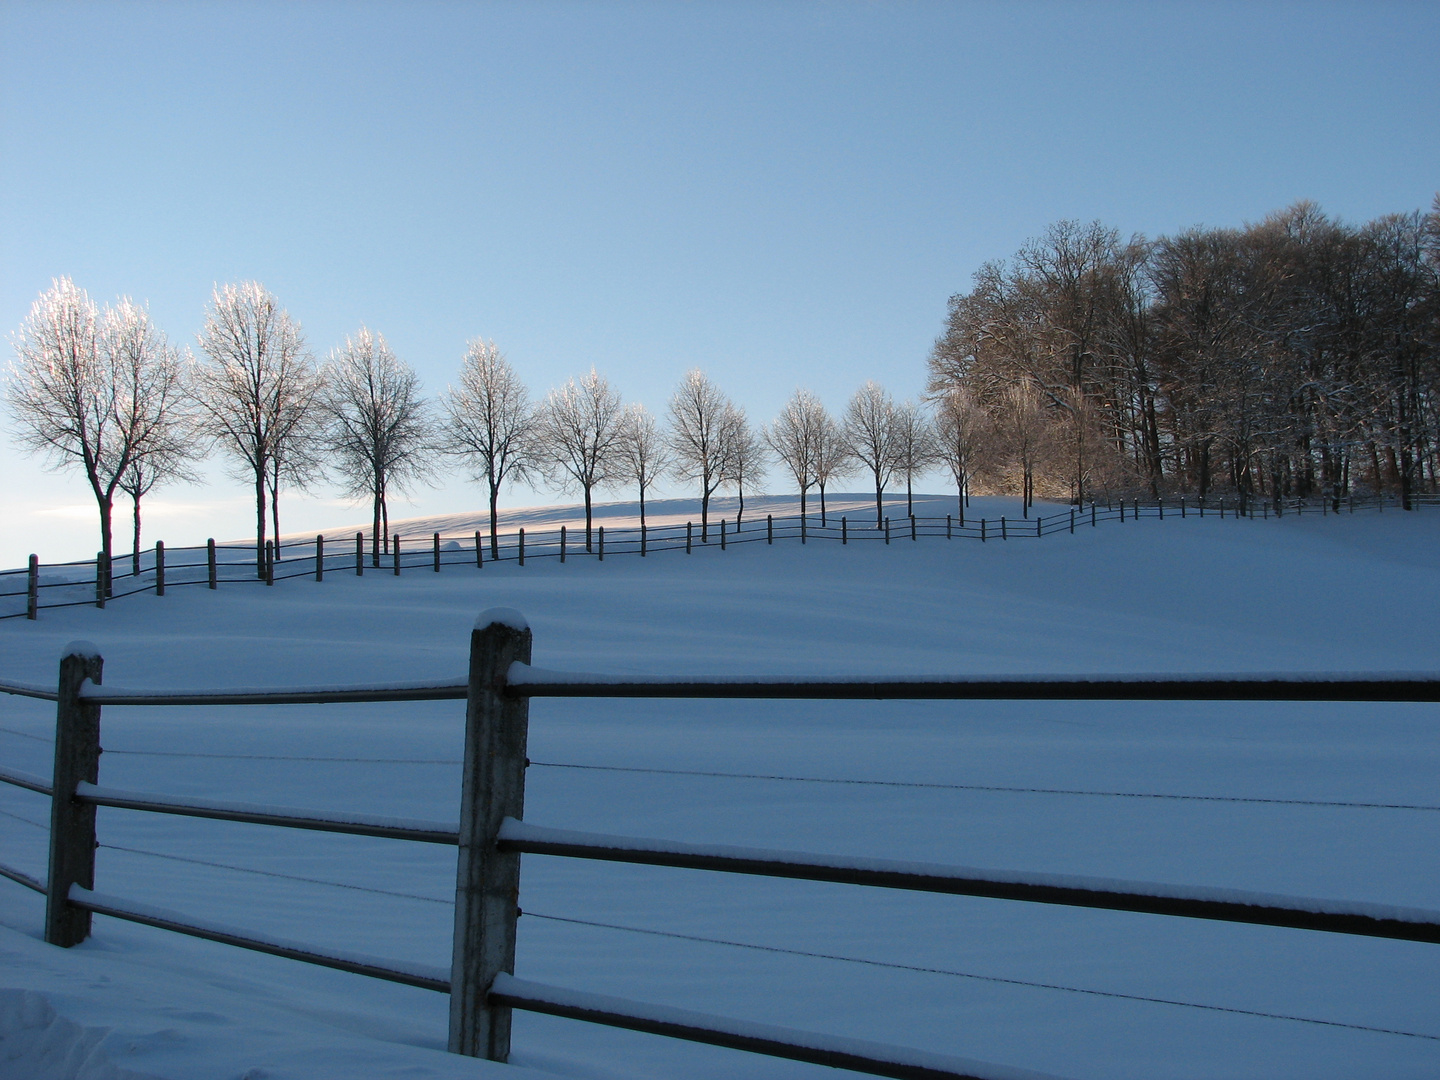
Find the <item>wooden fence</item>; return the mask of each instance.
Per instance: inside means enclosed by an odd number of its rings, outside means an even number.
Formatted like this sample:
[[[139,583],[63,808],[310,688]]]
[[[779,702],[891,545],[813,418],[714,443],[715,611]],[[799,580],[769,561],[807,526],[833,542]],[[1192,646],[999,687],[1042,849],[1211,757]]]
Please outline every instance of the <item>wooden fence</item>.
[[[272,585],[277,580],[371,573],[401,574],[402,570],[440,570],[448,566],[483,569],[487,562],[541,560],[634,556],[762,543],[885,543],[926,540],[1018,541],[1072,533],[1105,522],[1214,517],[1247,520],[1298,515],[1349,514],[1399,505],[1396,500],[1375,496],[1323,502],[1247,503],[1127,502],[1095,503],[1031,517],[977,517],[961,513],[939,517],[885,517],[877,527],[873,516],[816,515],[713,520],[651,527],[594,527],[587,546],[584,528],[519,531],[501,536],[494,548],[481,531],[461,536],[393,537],[379,546],[364,532],[345,537],[317,535],[313,541],[266,542],[263,558],[257,560],[254,544],[217,544],[212,538],[205,546],[176,548],[160,543],[142,553],[47,565],[31,554],[27,568],[0,572],[0,618],[37,618],[40,610],[91,605],[103,608],[108,601],[144,593],[162,596],[174,587],[248,583]],[[1412,496],[1414,507],[1440,505],[1440,495]]]
[[[861,700],[1440,701],[1440,674],[1127,676],[980,676],[967,678],[619,677],[542,670],[530,666],[531,633],[518,612],[496,608],[481,615],[471,635],[468,676],[451,681],[366,686],[194,691],[113,689],[102,685],[103,659],[90,647],[72,646],[61,660],[57,689],[0,682],[0,691],[57,702],[54,768],[51,780],[0,768],[0,781],[51,796],[49,867],[45,882],[1,863],[0,874],[46,896],[45,940],[66,948],[86,939],[96,913],[274,955],[450,994],[449,1049],[502,1062],[509,1057],[511,1011],[517,1008],[891,1077],[993,1079],[1036,1074],[905,1048],[803,1032],[534,983],[514,976],[521,855],[530,854],[683,868],[1265,925],[1440,944],[1440,911],[1067,875],[989,871],[924,863],[687,843],[550,828],[523,820],[529,700],[546,697]],[[452,965],[448,970],[308,947],[302,943],[260,937],[95,889],[96,815],[104,807],[458,846]],[[464,699],[467,705],[459,824],[262,807],[115,789],[99,784],[101,713],[104,707],[350,703]]]

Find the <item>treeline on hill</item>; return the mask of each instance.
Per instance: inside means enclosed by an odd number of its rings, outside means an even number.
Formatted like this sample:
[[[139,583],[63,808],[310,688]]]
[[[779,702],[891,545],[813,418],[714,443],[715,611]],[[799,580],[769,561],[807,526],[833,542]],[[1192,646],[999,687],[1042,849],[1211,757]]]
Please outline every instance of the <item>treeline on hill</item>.
[[[1408,509],[1412,493],[1436,489],[1440,452],[1440,202],[1438,195],[1430,213],[1391,214],[1356,227],[1331,219],[1305,201],[1242,229],[1200,228],[1150,241],[1095,224],[1058,223],[1007,261],[987,263],[975,276],[972,291],[951,297],[946,327],[931,353],[929,391],[979,486],[1083,501],[1101,492],[1232,493],[1242,500],[1320,497],[1337,501],[1351,491],[1395,491]]]

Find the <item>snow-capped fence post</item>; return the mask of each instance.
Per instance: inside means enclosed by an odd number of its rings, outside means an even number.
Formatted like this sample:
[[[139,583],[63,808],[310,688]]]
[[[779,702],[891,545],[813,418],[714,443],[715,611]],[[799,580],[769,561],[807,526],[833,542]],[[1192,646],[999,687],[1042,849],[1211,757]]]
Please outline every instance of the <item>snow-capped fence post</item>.
[[[208,588],[214,591],[217,587],[217,567],[215,542],[212,537],[207,540],[207,556]]]
[[[952,520],[951,515],[947,514],[946,517],[946,536],[947,540],[951,540],[953,538],[952,533]]]
[[[75,642],[66,647],[59,670],[50,830],[49,870],[46,895],[45,942],[67,948],[79,944],[90,935],[91,913],[68,904],[70,885],[94,889],[96,807],[73,799],[79,782],[98,782],[100,706],[82,702],[78,693],[86,679],[98,685],[102,678],[103,658],[87,642]]]
[[[848,521],[846,517],[842,515],[842,546],[848,545]]]
[[[355,572],[356,576],[363,576],[364,568],[364,556],[363,533],[357,531],[355,539]]]
[[[1076,510],[1072,507],[1069,512],[1069,531],[1072,535],[1075,530]]]
[[[317,534],[315,548],[315,580],[319,582],[323,581],[324,565],[324,539],[323,534]]]
[[[440,534],[436,531],[433,535],[433,571],[439,574],[441,565],[440,544]]]
[[[504,696],[506,677],[512,663],[530,663],[532,635],[521,614],[510,609],[490,609],[478,618],[471,638],[453,947],[448,1050],[454,1053],[506,1062],[510,1047],[511,1008],[490,1003],[488,994],[497,974],[514,972],[520,853],[499,851],[498,835],[505,818],[522,819],[528,732],[528,698]]]
[[[1097,504],[1092,501],[1090,520],[1092,527],[1096,527],[1097,523],[1097,519],[1096,514]]]
[[[38,603],[38,558],[37,554],[31,554],[28,560],[26,616],[29,621],[37,619]]]
[[[1160,520],[1164,520],[1164,509],[1163,498],[1157,498],[1158,516]]]
[[[1180,498],[1180,510],[1182,519],[1186,518],[1186,504],[1183,494]]]
[[[155,592],[157,596],[163,596],[165,592],[165,549],[163,541],[157,541],[155,547]]]

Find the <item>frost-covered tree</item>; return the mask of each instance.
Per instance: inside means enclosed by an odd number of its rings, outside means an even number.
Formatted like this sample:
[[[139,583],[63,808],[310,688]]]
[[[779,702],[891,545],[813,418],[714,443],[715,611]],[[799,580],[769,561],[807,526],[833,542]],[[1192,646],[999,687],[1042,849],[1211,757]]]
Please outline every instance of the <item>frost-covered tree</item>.
[[[499,559],[498,526],[498,496],[505,482],[526,482],[537,472],[540,462],[540,438],[538,413],[522,380],[494,343],[477,338],[469,343],[457,384],[447,389],[442,397],[444,443],[449,452],[463,459],[472,470],[474,478],[487,486],[492,558]]]
[[[769,456],[766,443],[761,434],[752,428],[743,409],[732,406],[727,417],[728,430],[726,439],[728,454],[724,470],[727,482],[736,488],[738,499],[736,526],[738,531],[742,524],[747,486],[753,491],[762,482],[769,464]]]
[[[823,405],[813,393],[805,389],[797,389],[780,413],[764,432],[767,443],[794,480],[800,499],[800,513],[803,519],[807,513],[807,496],[809,488],[817,482],[817,464],[828,418]]]
[[[1021,475],[1022,514],[1027,517],[1034,500],[1034,483],[1036,471],[1041,459],[1047,432],[1040,391],[1032,381],[1024,380],[1007,388],[1003,396],[1000,414],[1000,432],[1008,454],[1019,468]]]
[[[913,516],[913,482],[916,477],[926,472],[938,460],[933,427],[930,420],[914,402],[907,400],[894,409],[895,456],[895,472],[904,478],[906,486],[907,516]]]
[[[320,385],[314,363],[307,350],[300,327],[261,284],[252,281],[215,287],[198,342],[208,360],[197,368],[197,395],[205,428],[231,460],[237,471],[253,481],[257,520],[257,576],[264,576],[267,494],[278,540],[278,490],[282,478],[303,476],[306,442],[312,433],[313,407]]]
[[[655,417],[639,402],[626,407],[623,412],[617,449],[625,478],[638,487],[641,528],[646,525],[646,493],[665,474],[672,462],[672,453]]]
[[[988,416],[964,386],[955,386],[943,394],[937,403],[936,430],[937,459],[950,471],[956,485],[959,517],[962,525],[969,502],[972,480],[981,462],[987,436]]]
[[[395,355],[382,335],[363,327],[332,352],[321,374],[324,387],[320,397],[320,412],[324,426],[323,443],[348,497],[370,499],[372,506],[372,562],[379,566],[382,536],[388,538],[388,495],[405,491],[410,484],[424,479],[431,469],[429,457],[435,435],[426,401],[421,397],[420,380],[412,368]]]
[[[592,551],[592,492],[623,477],[625,461],[622,451],[622,408],[619,394],[593,369],[579,380],[572,379],[550,392],[543,407],[541,427],[545,462],[550,478],[564,488],[579,489],[584,497],[586,550]]]
[[[183,414],[183,360],[149,321],[147,312],[125,300],[102,314],[86,293],[68,278],[60,278],[34,302],[27,319],[13,339],[16,357],[8,372],[6,399],[20,447],[46,456],[52,468],[80,470],[88,481],[99,510],[102,557],[107,567],[113,555],[112,513],[115,494],[128,474],[149,452],[158,460],[170,442],[173,428]]]
[[[702,541],[708,541],[708,511],[711,498],[717,489],[727,481],[727,464],[732,454],[730,443],[734,430],[730,417],[734,407],[727,396],[698,368],[688,371],[670,400],[669,413],[671,423],[670,440],[676,457],[675,473],[681,480],[698,482],[700,487],[702,520]]]
[[[829,484],[834,480],[849,474],[855,463],[843,430],[827,411],[816,452],[814,476],[820,497],[822,527],[827,523],[826,491]]]
[[[894,403],[889,393],[877,383],[868,380],[852,398],[846,410],[844,428],[847,443],[854,458],[870,472],[873,477],[876,501],[876,529],[883,527],[883,493],[896,469],[897,440]]]

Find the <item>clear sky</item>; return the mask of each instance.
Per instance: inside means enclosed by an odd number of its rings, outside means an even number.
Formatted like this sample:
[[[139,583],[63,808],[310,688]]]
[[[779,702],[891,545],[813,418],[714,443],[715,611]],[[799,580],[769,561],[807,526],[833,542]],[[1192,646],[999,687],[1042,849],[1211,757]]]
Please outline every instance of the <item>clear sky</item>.
[[[800,385],[837,410],[867,377],[903,396],[918,394],[949,295],[968,288],[973,271],[1063,218],[1099,219],[1127,233],[1162,234],[1196,224],[1238,225],[1305,197],[1348,221],[1428,207],[1440,181],[1440,3],[421,3],[4,3],[0,19],[0,328],[13,332],[54,276],[70,275],[102,303],[125,294],[145,303],[174,341],[192,346],[213,284],[259,279],[301,323],[318,358],[363,323],[383,333],[435,393],[455,376],[467,338],[494,338],[537,394],[594,364],[625,396],[660,412],[685,368],[700,366],[762,422]],[[83,556],[97,548],[94,502],[81,478],[49,473],[6,441],[0,448],[0,565]],[[164,489],[151,496],[150,535],[174,545],[254,535],[248,492],[217,464],[207,486]],[[282,529],[320,530],[369,517],[325,490],[282,504]],[[391,510],[394,517],[478,507],[481,491],[456,477]],[[511,505],[558,498],[519,489]]]

